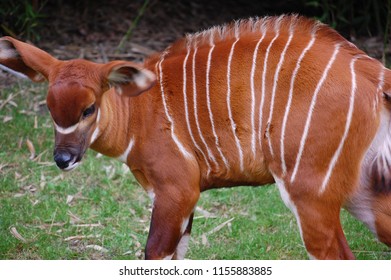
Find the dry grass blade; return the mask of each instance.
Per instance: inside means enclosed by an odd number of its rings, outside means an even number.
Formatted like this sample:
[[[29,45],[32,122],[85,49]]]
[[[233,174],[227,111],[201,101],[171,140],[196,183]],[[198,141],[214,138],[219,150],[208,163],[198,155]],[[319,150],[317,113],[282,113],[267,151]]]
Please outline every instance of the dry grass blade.
[[[108,252],[108,249],[105,248],[101,246],[92,244],[93,245],[87,245],[86,248],[88,248],[101,252],[105,253]]]
[[[13,118],[12,116],[4,116],[3,121],[3,123],[6,123],[14,119]]]
[[[34,118],[34,129],[37,129],[38,127],[38,119],[36,115]]]
[[[70,205],[74,199],[74,196],[72,195],[67,195],[66,202],[67,205]]]
[[[30,156],[29,159],[32,160],[35,158],[36,154],[35,148],[32,142],[28,139],[26,140],[26,144],[30,152]]]
[[[82,219],[77,216],[69,210],[68,209],[67,213],[70,218],[70,223],[73,224],[80,224],[82,221]],[[73,200],[73,197],[72,198]],[[67,199],[68,201],[68,198]]]
[[[10,164],[6,163],[2,164],[4,163],[0,163],[0,173],[6,172],[5,171],[5,169],[8,168],[14,167],[14,164]]]
[[[196,212],[202,215],[203,216],[199,216],[193,218],[195,219],[206,218],[217,218],[218,216],[207,211],[207,210],[200,208],[202,207],[197,206],[196,208]]]
[[[43,223],[39,225],[28,225],[29,227],[36,228],[43,230],[47,229],[51,227],[63,227],[67,224],[66,223],[60,222],[55,222],[57,223],[46,224],[48,223]]]
[[[10,226],[10,233],[17,239],[24,243],[27,243],[27,240],[17,231],[16,227],[12,226],[11,228]]]
[[[0,110],[1,110],[8,104],[10,104],[15,107],[17,107],[17,104],[11,99],[13,99],[20,94],[18,94],[18,93],[16,94],[11,94],[6,98],[8,99],[2,100],[1,99]]]
[[[75,224],[72,226],[79,227],[102,227],[104,226],[100,223],[96,223],[94,224]]]
[[[201,239],[202,245],[207,246],[205,247],[209,247],[210,245],[210,244],[206,235],[207,234],[202,234]]]
[[[70,241],[77,240],[88,239],[99,238],[102,236],[98,235],[78,235],[74,236],[71,236],[64,239],[64,241]]]
[[[54,220],[57,214],[58,209],[56,206],[56,208],[53,215],[50,227],[49,226],[49,231],[47,232],[51,233],[52,228],[55,223]]]
[[[219,225],[207,233],[209,235],[215,233],[219,231],[224,227],[229,224],[233,219],[234,221],[234,218],[232,218]]]

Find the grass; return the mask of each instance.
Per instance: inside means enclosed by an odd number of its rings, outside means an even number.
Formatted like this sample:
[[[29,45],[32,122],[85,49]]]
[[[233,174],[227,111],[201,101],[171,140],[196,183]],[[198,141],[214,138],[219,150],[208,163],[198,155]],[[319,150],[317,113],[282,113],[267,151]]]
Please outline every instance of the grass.
[[[29,83],[21,83],[12,88],[1,90],[0,98],[0,259],[142,259],[151,215],[151,201],[124,165],[112,159],[103,157],[92,151],[88,152],[82,165],[70,173],[62,173],[52,162],[53,132],[51,121],[44,102],[46,89],[45,85],[33,85]],[[242,187],[209,191],[202,194],[195,216],[192,237],[187,258],[194,259],[306,259],[307,255],[301,241],[294,217],[280,200],[277,189],[272,185],[260,188]],[[370,232],[360,223],[343,211],[342,216],[344,228],[352,250],[359,259],[391,259],[391,252],[385,245],[378,243]],[[31,141],[31,146],[26,144],[27,139]],[[35,157],[30,156],[35,148]]]

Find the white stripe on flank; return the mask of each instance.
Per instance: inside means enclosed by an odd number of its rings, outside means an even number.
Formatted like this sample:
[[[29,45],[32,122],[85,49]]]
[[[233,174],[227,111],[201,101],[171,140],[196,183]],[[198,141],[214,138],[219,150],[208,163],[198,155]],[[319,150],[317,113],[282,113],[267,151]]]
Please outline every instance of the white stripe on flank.
[[[167,119],[170,124],[171,134],[171,136],[173,140],[176,144],[180,152],[187,158],[192,158],[192,156],[185,148],[182,144],[177,137],[175,133],[175,129],[174,122],[168,111],[167,102],[166,104],[165,95],[163,81],[163,73],[162,64],[164,60],[164,55],[158,64],[159,72],[159,76],[160,90],[161,92],[163,105],[165,113]]]
[[[196,66],[195,68],[196,61],[197,47],[195,47],[192,60],[192,72],[193,92],[194,111],[194,115],[196,124],[200,139],[205,146],[209,157],[214,163],[216,165],[218,165],[215,158],[212,153],[207,144],[203,136],[200,126],[198,118],[197,103],[197,95],[196,76]]]
[[[266,32],[263,32],[263,34],[259,41],[257,42],[253,55],[253,60],[252,65],[250,82],[251,94],[251,122],[252,132],[251,145],[253,156],[255,156],[256,152],[256,147],[255,143],[256,143],[255,122],[255,87],[254,83],[255,73],[257,61],[258,49],[266,34]]]
[[[273,115],[274,107],[274,103],[277,85],[278,83],[279,74],[285,57],[286,52],[290,44],[293,37],[294,26],[292,25],[290,29],[289,36],[289,37],[285,46],[280,56],[280,59],[276,68],[274,78],[271,98],[269,115],[267,123],[268,127],[271,124]],[[270,152],[272,157],[274,157],[274,153],[271,141],[271,137],[268,137],[268,141]]]
[[[60,126],[55,123],[54,124],[56,131],[62,134],[70,134],[74,132],[78,127],[79,123],[76,123],[76,124],[66,128],[64,128]]]
[[[356,80],[356,75],[354,67],[355,63],[361,56],[361,55],[354,57],[350,63],[350,69],[352,80],[351,93],[350,98],[349,109],[347,114],[347,118],[343,135],[339,145],[335,153],[330,162],[329,167],[323,182],[321,186],[320,193],[324,192],[332,174],[332,172],[337,162],[340,155],[345,142],[348,135],[352,119],[354,109],[355,97],[357,87]]]
[[[129,143],[127,148],[126,149],[123,154],[116,158],[118,159],[118,160],[122,162],[127,163],[127,159],[129,154],[133,147],[134,143],[134,139],[132,138]]]
[[[210,96],[210,76],[211,60],[213,51],[215,47],[214,43],[210,49],[208,55],[207,65],[206,74],[206,92],[207,106],[210,120],[213,134],[215,139],[215,144],[218,151],[224,163],[226,168],[229,169],[229,164],[222,151],[220,146],[218,137],[215,128],[214,123],[214,119],[211,107]]]
[[[185,117],[188,130],[191,139],[196,149],[201,153],[205,160],[208,169],[208,173],[209,175],[211,168],[208,159],[195,140],[195,139],[192,132],[190,123],[188,110],[187,95],[187,77],[186,66],[190,53],[190,46],[188,46],[186,56],[183,62],[183,95],[184,101]]]
[[[287,121],[291,106],[293,95],[294,86],[296,78],[297,75],[301,65],[301,63],[304,58],[306,54],[311,48],[313,45],[315,41],[315,33],[313,33],[310,41],[303,51],[298,59],[290,81],[290,89],[289,91],[287,104],[285,110],[282,126],[280,141],[281,151],[281,158],[283,175],[285,175],[287,171],[287,169],[285,159],[284,149],[285,133]]]
[[[236,134],[236,124],[233,119],[231,107],[231,84],[230,86],[231,80],[230,82],[231,74],[231,64],[235,46],[236,44],[239,40],[239,38],[238,37],[234,43],[233,43],[229,54],[227,68],[227,105],[229,118],[231,125],[232,131],[235,139],[236,145],[238,149],[239,155],[240,170],[242,171],[244,170],[243,159],[243,153],[241,145],[238,137]]]
[[[340,48],[340,44],[336,44],[338,45],[335,45],[334,51],[331,58],[328,63],[323,73],[321,78],[318,83],[313,95],[309,109],[305,125],[303,134],[301,139],[300,144],[299,150],[296,158],[296,162],[294,168],[291,178],[292,183],[295,179],[304,149],[309,130],[310,125],[312,118],[312,116],[317,99],[317,97],[323,84],[327,77],[329,71],[335,60]]]
[[[263,113],[263,109],[266,91],[265,85],[266,81],[266,77],[268,60],[270,50],[273,44],[278,37],[279,35],[279,26],[278,24],[275,31],[276,33],[274,37],[269,44],[267,49],[266,50],[263,67],[262,80],[262,91],[260,108],[259,115],[259,128],[258,132],[260,144],[261,150],[262,148],[262,131]]]

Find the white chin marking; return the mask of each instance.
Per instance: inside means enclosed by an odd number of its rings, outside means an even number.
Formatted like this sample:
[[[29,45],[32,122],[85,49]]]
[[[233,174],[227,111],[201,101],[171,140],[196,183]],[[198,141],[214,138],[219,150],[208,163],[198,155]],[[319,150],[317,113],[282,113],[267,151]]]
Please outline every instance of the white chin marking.
[[[72,161],[65,169],[62,170],[65,171],[70,171],[76,168],[80,163],[81,162],[76,162]]]

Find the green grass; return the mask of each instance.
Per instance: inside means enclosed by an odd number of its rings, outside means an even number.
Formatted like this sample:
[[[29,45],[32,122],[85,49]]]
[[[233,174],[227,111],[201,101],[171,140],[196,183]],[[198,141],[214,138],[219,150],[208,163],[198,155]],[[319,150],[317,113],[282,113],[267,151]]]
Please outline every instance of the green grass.
[[[53,132],[51,121],[44,102],[46,89],[44,85],[34,86],[30,83],[24,83],[10,89],[2,90],[0,94],[0,202],[0,259],[141,259],[147,237],[151,212],[151,201],[124,165],[112,159],[101,157],[92,151],[88,152],[81,166],[69,173],[62,173],[52,162]],[[301,241],[294,217],[280,200],[277,189],[272,185],[260,188],[243,187],[210,191],[202,194],[195,216],[193,231],[187,258],[194,259],[306,259],[307,255]],[[391,259],[390,251],[385,245],[378,243],[370,232],[361,224],[343,212],[342,218],[346,235],[353,251],[358,259]],[[36,151],[36,157],[31,161],[26,139],[31,141]]]

